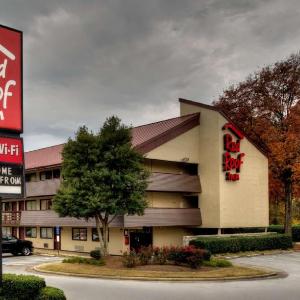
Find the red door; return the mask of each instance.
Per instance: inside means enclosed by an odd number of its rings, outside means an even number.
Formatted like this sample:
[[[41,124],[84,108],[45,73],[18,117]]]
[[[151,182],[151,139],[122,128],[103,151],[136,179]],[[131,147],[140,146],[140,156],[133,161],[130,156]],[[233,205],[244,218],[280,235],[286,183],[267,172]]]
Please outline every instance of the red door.
[[[13,212],[17,211],[17,202],[15,201],[13,202],[12,203],[12,211],[15,211]]]
[[[19,211],[24,211],[24,201],[20,201],[19,204]]]
[[[17,237],[18,236],[17,233],[18,232],[17,227],[12,227],[12,236]]]
[[[24,227],[20,227],[19,230],[19,239],[24,239],[25,235],[25,231]]]

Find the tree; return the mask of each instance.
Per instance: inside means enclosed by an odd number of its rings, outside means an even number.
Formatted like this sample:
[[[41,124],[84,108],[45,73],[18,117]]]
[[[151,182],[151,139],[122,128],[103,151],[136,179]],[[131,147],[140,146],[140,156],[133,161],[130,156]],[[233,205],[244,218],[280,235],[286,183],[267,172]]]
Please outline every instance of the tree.
[[[143,163],[143,156],[134,150],[131,143],[131,128],[122,124],[119,118],[113,116],[108,118],[99,132],[95,134],[89,131],[87,127],[80,127],[76,134],[74,141],[70,138],[64,147],[62,154],[63,158],[62,171],[63,180],[58,192],[54,199],[54,209],[62,217],[68,216],[95,220],[100,243],[100,248],[103,255],[107,255],[108,239],[108,232],[109,224],[118,216],[127,214],[132,215],[137,214],[142,215],[147,205],[145,198],[145,192],[147,185],[148,173],[144,170]]]
[[[266,67],[251,75],[244,81],[235,86],[229,87],[214,105],[220,108],[229,114],[234,122],[247,133],[250,138],[267,149],[269,158],[270,187],[276,188],[277,191],[271,190],[271,195],[281,195],[282,191],[285,202],[285,232],[291,235],[292,213],[292,195],[296,196],[299,191],[300,157],[300,53],[292,55],[287,59]]]

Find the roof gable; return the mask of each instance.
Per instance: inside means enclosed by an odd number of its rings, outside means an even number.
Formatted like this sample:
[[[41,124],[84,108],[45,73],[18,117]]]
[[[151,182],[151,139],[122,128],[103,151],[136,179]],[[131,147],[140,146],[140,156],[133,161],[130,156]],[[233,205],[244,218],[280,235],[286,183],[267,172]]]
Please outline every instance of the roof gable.
[[[267,150],[263,148],[263,147],[259,145],[251,138],[240,129],[224,111],[217,107],[210,105],[181,98],[179,98],[179,102],[200,107],[218,112],[219,113],[228,121],[234,125],[244,137],[246,137],[249,142],[257,148],[264,156],[268,157],[267,152]]]
[[[173,118],[132,128],[132,144],[135,149],[141,153],[144,154],[169,141],[198,125],[199,125],[199,113],[194,113],[194,114]],[[25,153],[25,167],[27,170],[54,166],[62,164],[62,152],[64,144],[57,145],[31,151]]]

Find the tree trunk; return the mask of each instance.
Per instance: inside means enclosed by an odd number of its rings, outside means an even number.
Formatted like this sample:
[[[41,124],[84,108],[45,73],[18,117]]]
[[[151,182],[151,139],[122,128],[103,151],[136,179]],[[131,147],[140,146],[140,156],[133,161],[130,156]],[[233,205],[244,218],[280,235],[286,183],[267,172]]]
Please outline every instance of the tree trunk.
[[[96,222],[96,227],[99,238],[100,247],[100,251],[104,257],[105,255],[106,257],[106,253],[105,249],[103,236],[101,230],[100,221],[100,217],[96,216],[95,218]],[[102,221],[101,222],[102,224]]]
[[[104,252],[104,256],[107,256],[108,254],[108,225],[105,221],[103,224],[103,236]]]
[[[291,180],[287,180],[286,182],[285,180],[285,187],[284,185],[285,191],[285,233],[291,235],[292,235],[292,187]]]

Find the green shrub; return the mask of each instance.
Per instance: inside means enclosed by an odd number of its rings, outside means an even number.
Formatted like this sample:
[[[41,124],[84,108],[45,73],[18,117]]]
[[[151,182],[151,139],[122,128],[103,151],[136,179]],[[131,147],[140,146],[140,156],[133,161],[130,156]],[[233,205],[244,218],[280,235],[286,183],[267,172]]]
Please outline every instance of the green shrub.
[[[152,258],[153,250],[151,246],[147,247],[145,247],[143,246],[138,254],[138,258],[140,265],[146,265],[150,263]]]
[[[40,300],[66,300],[66,298],[63,291],[57,288],[51,287],[45,287],[43,288],[42,288],[37,299]]]
[[[205,266],[212,267],[231,267],[232,265],[233,264],[229,261],[224,259],[217,259],[213,258],[213,259],[205,261],[203,261],[203,265]]]
[[[103,259],[86,258],[82,257],[69,257],[71,258],[67,258],[62,261],[64,263],[69,263],[85,264],[101,266],[105,265],[105,263]]]
[[[300,242],[300,225],[296,225],[292,226],[292,238],[294,242]],[[282,225],[271,225],[268,227],[268,231],[271,232],[276,232],[282,234],[284,233],[284,226]]]
[[[23,275],[7,274],[3,274],[3,284],[2,293],[7,300],[22,300],[37,299],[39,294],[40,290],[46,286],[44,279],[40,277],[32,275]]]
[[[129,253],[125,252],[123,255],[123,259],[122,261],[124,266],[128,268],[132,268],[136,267],[136,266],[138,262],[138,257],[135,251],[130,251]]]
[[[292,247],[292,242],[291,237],[281,234],[267,234],[269,235],[249,236],[215,237],[208,237],[198,238],[190,242],[190,244],[198,248],[210,250],[209,251],[214,254],[217,253],[237,252],[250,251],[269,250],[274,249],[287,249]]]
[[[198,249],[193,246],[186,246],[182,247],[171,247],[169,251],[168,260],[173,262],[178,265],[182,264],[186,264],[188,265],[192,268],[196,268],[200,267],[203,261],[206,260],[210,260],[211,255],[209,251],[202,249]]]
[[[99,250],[92,250],[90,253],[90,255],[92,258],[100,260],[102,257],[101,251]]]

